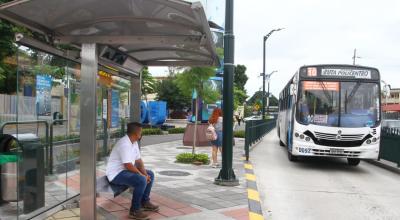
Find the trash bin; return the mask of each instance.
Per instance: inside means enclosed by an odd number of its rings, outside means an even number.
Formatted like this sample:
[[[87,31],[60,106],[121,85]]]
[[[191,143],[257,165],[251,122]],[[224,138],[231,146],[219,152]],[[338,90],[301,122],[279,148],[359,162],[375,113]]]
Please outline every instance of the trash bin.
[[[18,193],[18,184],[17,169],[18,163],[17,146],[17,142],[15,138],[10,135],[1,135],[0,138],[0,201],[13,202],[21,201],[22,196],[22,192]]]
[[[0,155],[1,175],[0,179],[1,191],[0,196],[1,194],[1,200],[9,202],[16,202],[21,200],[21,194],[17,193],[18,186],[17,169],[18,163],[17,159],[17,155],[9,155],[2,153]]]
[[[1,169],[0,182],[0,201],[16,202],[17,201],[23,200],[23,213],[26,214],[36,210],[44,206],[45,195],[44,191],[45,169],[44,146],[40,143],[40,139],[34,134],[28,133],[30,134],[6,135],[0,135],[0,165]]]
[[[26,214],[45,206],[44,200],[45,196],[44,188],[45,172],[45,162],[43,145],[40,143],[40,139],[34,134],[29,133],[27,134],[23,134],[13,135],[18,141],[19,145],[21,149],[21,158],[20,167],[19,178],[23,180],[22,189],[23,201],[24,203],[23,208],[23,212]]]

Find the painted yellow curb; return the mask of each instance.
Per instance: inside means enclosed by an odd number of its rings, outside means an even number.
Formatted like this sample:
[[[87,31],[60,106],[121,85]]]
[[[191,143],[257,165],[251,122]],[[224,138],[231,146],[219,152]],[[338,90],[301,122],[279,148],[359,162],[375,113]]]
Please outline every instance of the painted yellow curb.
[[[253,174],[246,174],[246,179],[248,180],[255,181],[256,180],[256,176]]]
[[[251,189],[247,189],[248,193],[248,198],[256,201],[260,202],[260,200],[259,193],[255,190]]]
[[[253,166],[250,164],[244,164],[244,167],[247,169],[253,169]]]
[[[252,220],[264,220],[264,217],[261,215],[253,212],[249,212],[249,219]]]

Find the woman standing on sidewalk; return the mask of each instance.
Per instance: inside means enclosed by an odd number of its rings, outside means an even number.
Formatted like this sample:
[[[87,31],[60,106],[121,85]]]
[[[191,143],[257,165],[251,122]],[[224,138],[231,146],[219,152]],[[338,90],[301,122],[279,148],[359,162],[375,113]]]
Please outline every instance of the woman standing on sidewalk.
[[[214,126],[217,135],[217,139],[213,141],[211,141],[212,147],[212,167],[215,168],[219,167],[217,154],[218,152],[218,148],[221,153],[222,153],[222,134],[223,136],[222,129],[223,125],[222,124],[223,119],[222,116],[222,110],[219,108],[215,108],[209,120],[209,123]]]

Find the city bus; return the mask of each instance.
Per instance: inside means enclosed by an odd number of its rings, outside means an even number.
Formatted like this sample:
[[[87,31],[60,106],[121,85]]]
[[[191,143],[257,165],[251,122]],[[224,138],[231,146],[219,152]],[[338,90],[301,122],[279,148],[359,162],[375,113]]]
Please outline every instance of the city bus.
[[[295,161],[300,157],[316,156],[321,157],[334,157],[347,158],[349,165],[356,166],[360,163],[360,159],[377,159],[379,154],[381,118],[380,81],[380,74],[378,69],[369,67],[350,65],[312,65],[301,67],[289,81],[279,96],[279,111],[277,123],[277,131],[281,146],[287,146],[289,161]]]

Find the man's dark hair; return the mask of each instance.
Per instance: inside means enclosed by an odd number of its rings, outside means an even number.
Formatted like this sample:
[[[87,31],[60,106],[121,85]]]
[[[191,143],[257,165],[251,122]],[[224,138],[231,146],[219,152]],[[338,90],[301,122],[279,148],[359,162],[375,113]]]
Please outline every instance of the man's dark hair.
[[[140,129],[141,127],[142,129],[142,124],[137,122],[131,122],[127,124],[127,134],[130,135],[131,135],[139,131]]]

